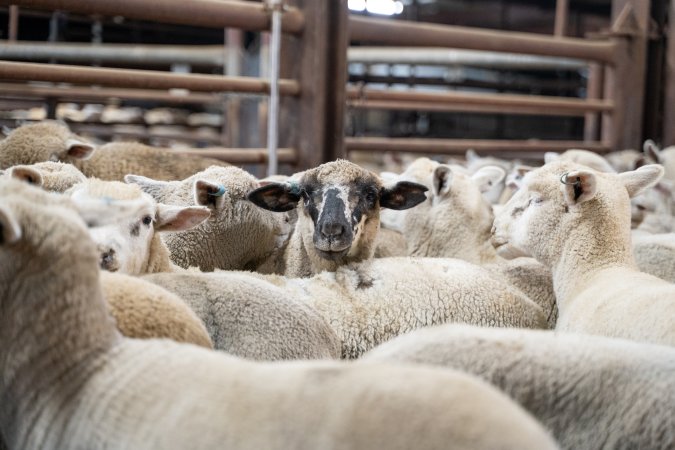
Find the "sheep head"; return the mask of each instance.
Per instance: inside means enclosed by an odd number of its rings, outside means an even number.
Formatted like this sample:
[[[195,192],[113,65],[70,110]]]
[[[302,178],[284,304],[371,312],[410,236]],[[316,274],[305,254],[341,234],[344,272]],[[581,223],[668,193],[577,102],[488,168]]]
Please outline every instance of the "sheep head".
[[[520,188],[498,214],[493,225],[493,242],[497,247],[507,244],[533,256],[543,263],[551,266],[564,252],[567,242],[576,240],[588,243],[587,253],[591,254],[599,243],[625,239],[629,243],[630,223],[630,199],[653,185],[663,176],[663,168],[658,165],[648,165],[636,170],[619,174],[599,172],[572,162],[561,160],[550,163],[526,174],[522,181]]]
[[[293,180],[283,183],[271,183],[252,191],[247,198],[261,208],[279,212],[292,210],[299,204],[298,226],[303,227],[303,239],[307,248],[311,244],[321,258],[333,261],[338,260],[361,251],[360,240],[365,236],[366,241],[373,241],[379,227],[379,212],[381,207],[399,210],[411,208],[425,200],[426,187],[416,183],[404,181],[385,186],[378,176],[346,160],[338,160],[320,166],[297,175]],[[366,259],[372,256],[370,250]]]
[[[82,138],[71,132],[65,124],[54,121],[45,121],[43,122],[23,125],[10,133],[0,144],[0,168],[6,169],[12,166],[23,164],[33,164],[46,161],[54,161],[71,162],[91,158],[96,147]]]

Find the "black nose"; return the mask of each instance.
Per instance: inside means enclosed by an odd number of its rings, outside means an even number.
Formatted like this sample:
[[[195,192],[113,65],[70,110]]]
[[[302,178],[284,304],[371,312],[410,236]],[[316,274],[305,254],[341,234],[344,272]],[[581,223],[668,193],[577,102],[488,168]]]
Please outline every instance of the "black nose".
[[[323,237],[330,238],[334,238],[342,236],[345,232],[345,228],[342,224],[335,222],[324,223],[321,227],[321,233]]]
[[[102,269],[107,270],[111,270],[114,260],[115,250],[111,249],[107,250],[109,251],[104,252],[101,254],[101,258],[100,265]]]

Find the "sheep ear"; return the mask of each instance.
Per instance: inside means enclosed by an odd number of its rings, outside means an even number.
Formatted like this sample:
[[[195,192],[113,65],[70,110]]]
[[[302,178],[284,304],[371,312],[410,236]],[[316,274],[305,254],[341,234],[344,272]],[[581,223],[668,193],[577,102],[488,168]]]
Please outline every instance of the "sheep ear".
[[[12,128],[5,125],[6,126],[2,126],[2,133],[4,136],[8,136],[13,130]]]
[[[142,191],[149,194],[157,199],[157,195],[163,188],[169,184],[169,182],[165,181],[156,180],[146,177],[138,175],[128,174],[123,177],[126,184],[135,184],[139,186]]]
[[[472,149],[468,149],[465,154],[465,158],[468,163],[473,162],[480,159],[480,156]]]
[[[36,169],[32,167],[24,166],[15,166],[9,170],[10,176],[21,181],[28,182],[26,183],[40,187],[44,186],[43,185],[43,178],[41,173]]]
[[[558,153],[554,152],[545,152],[544,156],[544,160],[545,164],[558,160],[560,157],[560,155]]]
[[[649,139],[644,142],[643,147],[643,153],[650,158],[655,162],[661,162],[661,151],[653,140]]]
[[[96,148],[93,144],[77,139],[71,138],[66,141],[66,155],[72,158],[83,160],[89,159],[93,154]]]
[[[643,192],[647,189],[657,184],[664,174],[664,170],[663,166],[656,164],[652,164],[643,166],[633,171],[625,172],[618,174],[619,178],[625,186],[630,198],[633,198]]]
[[[195,227],[210,217],[211,213],[209,209],[204,207],[181,207],[162,204],[158,204],[157,219],[155,226],[155,230],[160,232],[171,231],[184,231]]]
[[[561,178],[562,187],[565,198],[568,204],[573,205],[581,203],[590,200],[595,196],[597,188],[597,180],[596,176],[593,172],[585,170],[575,170],[564,174]]]
[[[502,168],[495,166],[485,166],[472,175],[471,178],[479,188],[481,192],[485,192],[503,180],[506,174]]]
[[[286,212],[294,209],[301,198],[299,185],[290,183],[271,183],[254,190],[249,193],[247,197],[249,201],[264,209],[276,212]]]
[[[407,181],[401,181],[392,186],[383,188],[380,194],[380,206],[395,210],[403,210],[411,208],[426,200],[425,192],[429,189],[421,184]]]
[[[194,184],[194,198],[197,205],[212,207],[216,207],[218,203],[218,199],[224,195],[227,189],[222,185],[207,180],[199,179]]]
[[[0,245],[12,244],[20,239],[22,235],[21,227],[19,225],[16,219],[9,209],[8,209],[0,205]]]
[[[450,187],[452,183],[452,172],[450,168],[446,165],[438,165],[434,170],[432,176],[433,194],[436,196],[441,196],[445,194],[450,191]]]

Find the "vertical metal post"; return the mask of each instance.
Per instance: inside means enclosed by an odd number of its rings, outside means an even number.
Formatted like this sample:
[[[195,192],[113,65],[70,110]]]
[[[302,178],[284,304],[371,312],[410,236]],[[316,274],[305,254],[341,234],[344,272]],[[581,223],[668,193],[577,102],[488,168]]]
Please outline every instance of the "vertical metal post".
[[[241,100],[235,96],[224,99],[223,108],[222,142],[225,147],[239,148],[243,147],[241,140]],[[224,74],[230,76],[242,76],[243,44],[243,32],[237,29],[229,28],[225,30],[224,62]]]
[[[347,50],[349,41],[348,30],[349,18],[347,0],[287,0],[288,4],[300,8],[305,16],[305,27],[301,38],[285,35],[283,39],[281,69],[282,77],[299,80],[301,91],[299,96],[291,98],[285,96],[281,100],[284,113],[280,120],[280,141],[282,147],[292,147],[298,150],[298,159],[297,170],[304,170],[345,156],[344,139],[344,115],[346,100],[345,88],[347,83]]]
[[[569,8],[568,0],[556,0],[556,8],[554,30],[554,36],[559,37],[565,36],[566,34],[568,24]]]
[[[9,10],[8,36],[9,42],[16,42],[18,38],[18,30],[19,8],[17,5],[10,5]]]
[[[604,76],[603,66],[599,63],[591,63],[589,66],[589,73],[587,81],[586,96],[587,99],[598,99],[602,98],[603,86],[603,74]],[[585,113],[584,134],[584,141],[597,141],[599,137],[599,117],[597,113]]]
[[[605,98],[614,102],[611,127],[604,126],[609,122],[608,114],[603,121],[603,141],[610,144],[611,150],[640,149],[643,138],[643,121],[645,84],[647,57],[647,34],[650,18],[650,8],[651,0],[612,0],[612,38],[616,43],[615,64],[608,67],[605,79]]]
[[[669,24],[667,34],[667,46],[665,76],[665,93],[663,123],[662,144],[665,146],[675,145],[675,0],[670,0],[669,4],[668,19]]]
[[[269,0],[269,5],[272,11],[271,32],[271,38],[269,56],[269,76],[270,84],[269,113],[267,129],[268,172],[268,176],[277,174],[278,170],[277,150],[278,144],[279,101],[279,89],[278,84],[280,68],[281,32],[281,16],[283,6],[281,0]]]

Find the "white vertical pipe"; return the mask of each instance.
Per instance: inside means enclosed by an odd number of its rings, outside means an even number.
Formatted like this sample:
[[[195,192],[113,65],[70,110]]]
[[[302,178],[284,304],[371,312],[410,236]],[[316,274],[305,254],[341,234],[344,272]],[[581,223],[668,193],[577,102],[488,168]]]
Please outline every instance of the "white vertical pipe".
[[[269,5],[272,11],[271,32],[271,37],[269,53],[269,70],[270,90],[267,133],[268,169],[268,176],[277,174],[278,170],[278,161],[277,157],[278,137],[279,103],[279,91],[278,87],[280,59],[281,35],[281,28],[282,0],[269,0]]]

